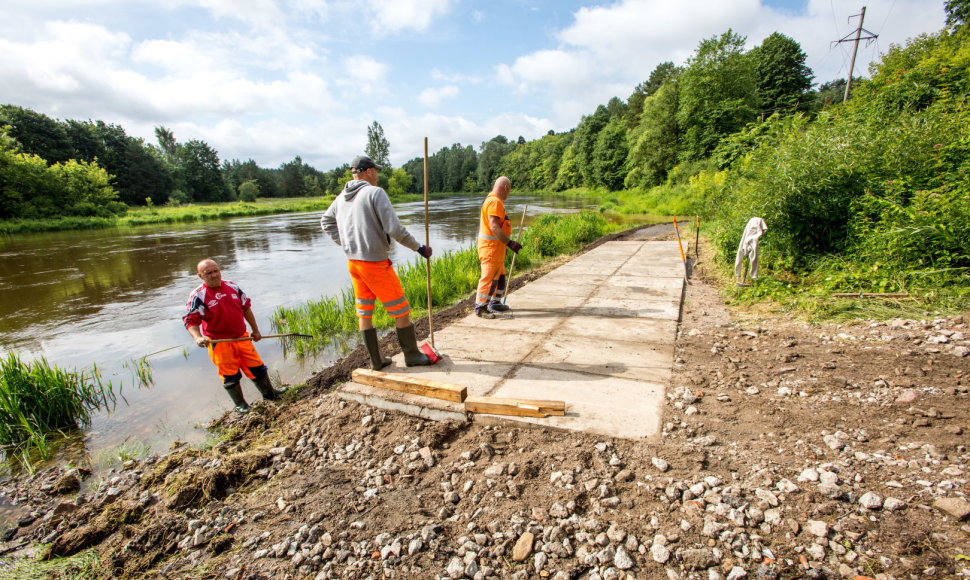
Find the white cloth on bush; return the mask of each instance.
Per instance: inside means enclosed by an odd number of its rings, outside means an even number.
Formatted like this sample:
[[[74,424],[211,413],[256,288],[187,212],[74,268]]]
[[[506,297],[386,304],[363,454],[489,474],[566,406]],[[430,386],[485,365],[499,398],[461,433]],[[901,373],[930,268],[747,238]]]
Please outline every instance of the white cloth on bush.
[[[758,247],[761,236],[768,230],[767,226],[764,220],[759,217],[752,217],[747,223],[740,243],[738,249],[735,264],[735,275],[739,280],[742,276],[742,268],[746,258],[750,264],[750,271],[752,280],[756,279],[758,275]]]

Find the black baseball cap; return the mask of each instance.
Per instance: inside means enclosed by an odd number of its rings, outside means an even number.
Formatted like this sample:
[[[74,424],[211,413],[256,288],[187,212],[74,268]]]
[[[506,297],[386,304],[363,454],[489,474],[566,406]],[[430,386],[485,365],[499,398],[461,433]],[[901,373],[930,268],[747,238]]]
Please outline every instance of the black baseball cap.
[[[354,158],[351,163],[350,167],[352,171],[363,171],[373,167],[379,169],[383,169],[383,166],[377,164],[367,156],[362,155]]]

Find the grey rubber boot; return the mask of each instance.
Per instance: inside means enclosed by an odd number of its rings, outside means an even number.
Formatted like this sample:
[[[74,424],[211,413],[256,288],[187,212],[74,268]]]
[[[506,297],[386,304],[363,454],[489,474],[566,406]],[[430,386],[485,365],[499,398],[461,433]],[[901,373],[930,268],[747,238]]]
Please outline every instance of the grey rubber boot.
[[[262,396],[264,400],[278,400],[282,394],[285,393],[285,390],[278,390],[273,387],[271,380],[268,374],[266,374],[261,377],[253,379],[254,383]]]
[[[398,340],[402,348],[405,358],[405,363],[407,367],[431,365],[432,363],[428,356],[423,353],[418,347],[413,323],[407,327],[403,328],[396,328]]]
[[[371,370],[379,370],[391,364],[392,360],[383,356],[380,351],[379,340],[376,329],[361,330],[362,336],[370,357]]]
[[[235,406],[235,411],[240,414],[245,414],[249,412],[250,408],[244,398],[240,383],[238,382],[226,383],[223,385]]]

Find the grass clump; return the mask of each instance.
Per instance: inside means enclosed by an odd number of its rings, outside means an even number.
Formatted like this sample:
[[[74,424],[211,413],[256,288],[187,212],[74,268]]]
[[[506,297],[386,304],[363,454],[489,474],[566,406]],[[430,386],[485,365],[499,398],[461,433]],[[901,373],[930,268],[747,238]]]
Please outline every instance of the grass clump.
[[[0,444],[8,453],[12,451],[22,453],[25,459],[30,450],[38,452],[43,460],[47,457],[47,438],[49,434],[76,429],[83,425],[89,425],[93,410],[114,408],[116,396],[110,383],[103,383],[95,367],[89,372],[67,371],[50,364],[43,358],[33,362],[22,362],[13,352],[0,361]]]
[[[338,295],[326,297],[295,307],[278,307],[274,314],[273,325],[279,331],[313,335],[317,340],[291,341],[294,350],[299,357],[326,346],[347,349],[356,347],[358,326],[353,289],[348,287]],[[606,220],[597,213],[585,212],[577,214],[560,215],[546,214],[536,219],[522,235],[523,248],[516,258],[516,272],[522,273],[553,257],[574,252],[584,245],[602,237],[607,227]],[[477,287],[480,274],[480,265],[476,246],[470,246],[435,257],[431,260],[432,303],[437,307],[446,307],[464,298]],[[426,265],[422,258],[397,266],[398,275],[412,309],[411,318],[416,319],[427,315]],[[394,322],[382,308],[375,308],[373,321],[376,328],[390,328]],[[507,264],[513,254],[507,251]]]

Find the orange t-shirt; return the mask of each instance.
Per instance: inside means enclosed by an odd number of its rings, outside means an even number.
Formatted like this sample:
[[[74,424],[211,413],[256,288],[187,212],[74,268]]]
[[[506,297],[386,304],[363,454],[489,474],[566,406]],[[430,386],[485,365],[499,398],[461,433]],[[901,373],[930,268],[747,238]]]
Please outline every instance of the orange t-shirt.
[[[489,216],[497,216],[501,221],[502,232],[511,237],[511,223],[508,217],[504,206],[504,202],[496,194],[490,193],[486,198],[482,206],[481,211],[480,228],[478,242],[479,247],[491,245],[504,246],[499,240],[495,239],[489,224]]]

